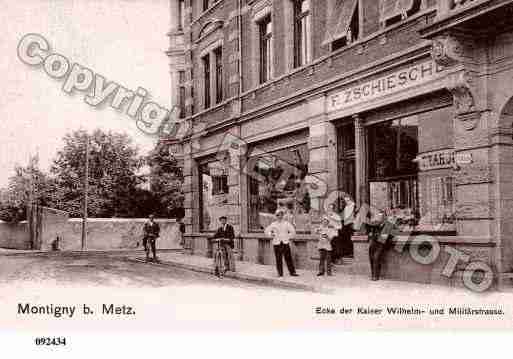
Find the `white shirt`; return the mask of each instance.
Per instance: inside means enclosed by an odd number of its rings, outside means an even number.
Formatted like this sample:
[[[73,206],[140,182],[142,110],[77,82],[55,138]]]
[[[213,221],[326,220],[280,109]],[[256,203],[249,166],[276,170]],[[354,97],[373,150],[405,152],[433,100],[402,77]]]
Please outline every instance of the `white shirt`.
[[[344,217],[344,225],[349,225],[353,223],[354,219],[355,203],[351,201],[347,201],[343,211]]]
[[[265,235],[269,237],[273,238],[272,245],[279,245],[280,243],[289,244],[291,239],[297,234],[294,227],[289,221],[284,220],[282,221],[276,221],[270,224],[265,230]]]

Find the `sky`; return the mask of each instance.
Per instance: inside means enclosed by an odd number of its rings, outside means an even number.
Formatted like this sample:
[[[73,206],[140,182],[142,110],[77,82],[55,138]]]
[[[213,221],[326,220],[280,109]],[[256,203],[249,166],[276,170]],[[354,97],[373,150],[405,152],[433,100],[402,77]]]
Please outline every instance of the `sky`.
[[[169,30],[169,0],[0,0],[1,9],[0,16],[0,77],[2,84],[0,91],[0,187],[4,187],[12,175],[15,164],[26,164],[30,155],[39,154],[41,168],[47,171],[56,153],[62,146],[62,137],[73,130],[84,129],[91,131],[96,128],[128,134],[143,154],[152,149],[156,138],[140,131],[132,118],[123,111],[118,111],[108,106],[96,108],[84,103],[85,92],[79,92],[69,95],[62,90],[63,80],[52,79],[41,67],[34,67],[23,63],[17,56],[18,45],[23,36],[29,33],[41,34],[48,42],[53,52],[63,55],[72,63],[77,63],[106,78],[134,91],[140,86],[148,91],[146,101],[150,100],[170,109],[171,88],[168,59],[165,53],[169,43],[166,34]]]

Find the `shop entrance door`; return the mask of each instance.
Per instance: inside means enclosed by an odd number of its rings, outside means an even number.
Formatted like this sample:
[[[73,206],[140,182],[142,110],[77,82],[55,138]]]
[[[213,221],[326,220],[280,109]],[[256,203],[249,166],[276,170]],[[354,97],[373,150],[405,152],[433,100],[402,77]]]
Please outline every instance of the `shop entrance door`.
[[[341,126],[338,131],[338,171],[339,175],[338,182],[338,190],[347,193],[355,200],[356,196],[356,173],[355,150],[355,131],[353,122]],[[339,209],[341,204],[339,203]]]

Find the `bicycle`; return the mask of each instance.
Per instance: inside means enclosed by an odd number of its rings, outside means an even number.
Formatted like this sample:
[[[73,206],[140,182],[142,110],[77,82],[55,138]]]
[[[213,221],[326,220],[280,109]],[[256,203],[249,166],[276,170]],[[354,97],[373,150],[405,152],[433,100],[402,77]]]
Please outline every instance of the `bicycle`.
[[[223,277],[226,271],[227,266],[226,265],[226,261],[225,256],[224,249],[222,245],[223,239],[219,238],[220,239],[213,239],[216,243],[214,255],[214,274],[217,276],[221,278]]]

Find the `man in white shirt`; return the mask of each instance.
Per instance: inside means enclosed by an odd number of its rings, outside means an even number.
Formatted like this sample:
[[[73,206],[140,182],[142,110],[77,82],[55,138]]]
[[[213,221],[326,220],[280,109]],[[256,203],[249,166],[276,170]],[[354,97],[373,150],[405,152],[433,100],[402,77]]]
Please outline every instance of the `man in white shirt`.
[[[278,209],[275,213],[277,220],[272,223],[265,229],[265,233],[267,236],[272,238],[272,242],[276,259],[276,265],[278,273],[278,276],[283,277],[283,257],[284,257],[288,269],[291,276],[297,276],[293,262],[290,247],[290,241],[292,240],[296,233],[294,226],[289,222],[284,219],[284,211]]]

